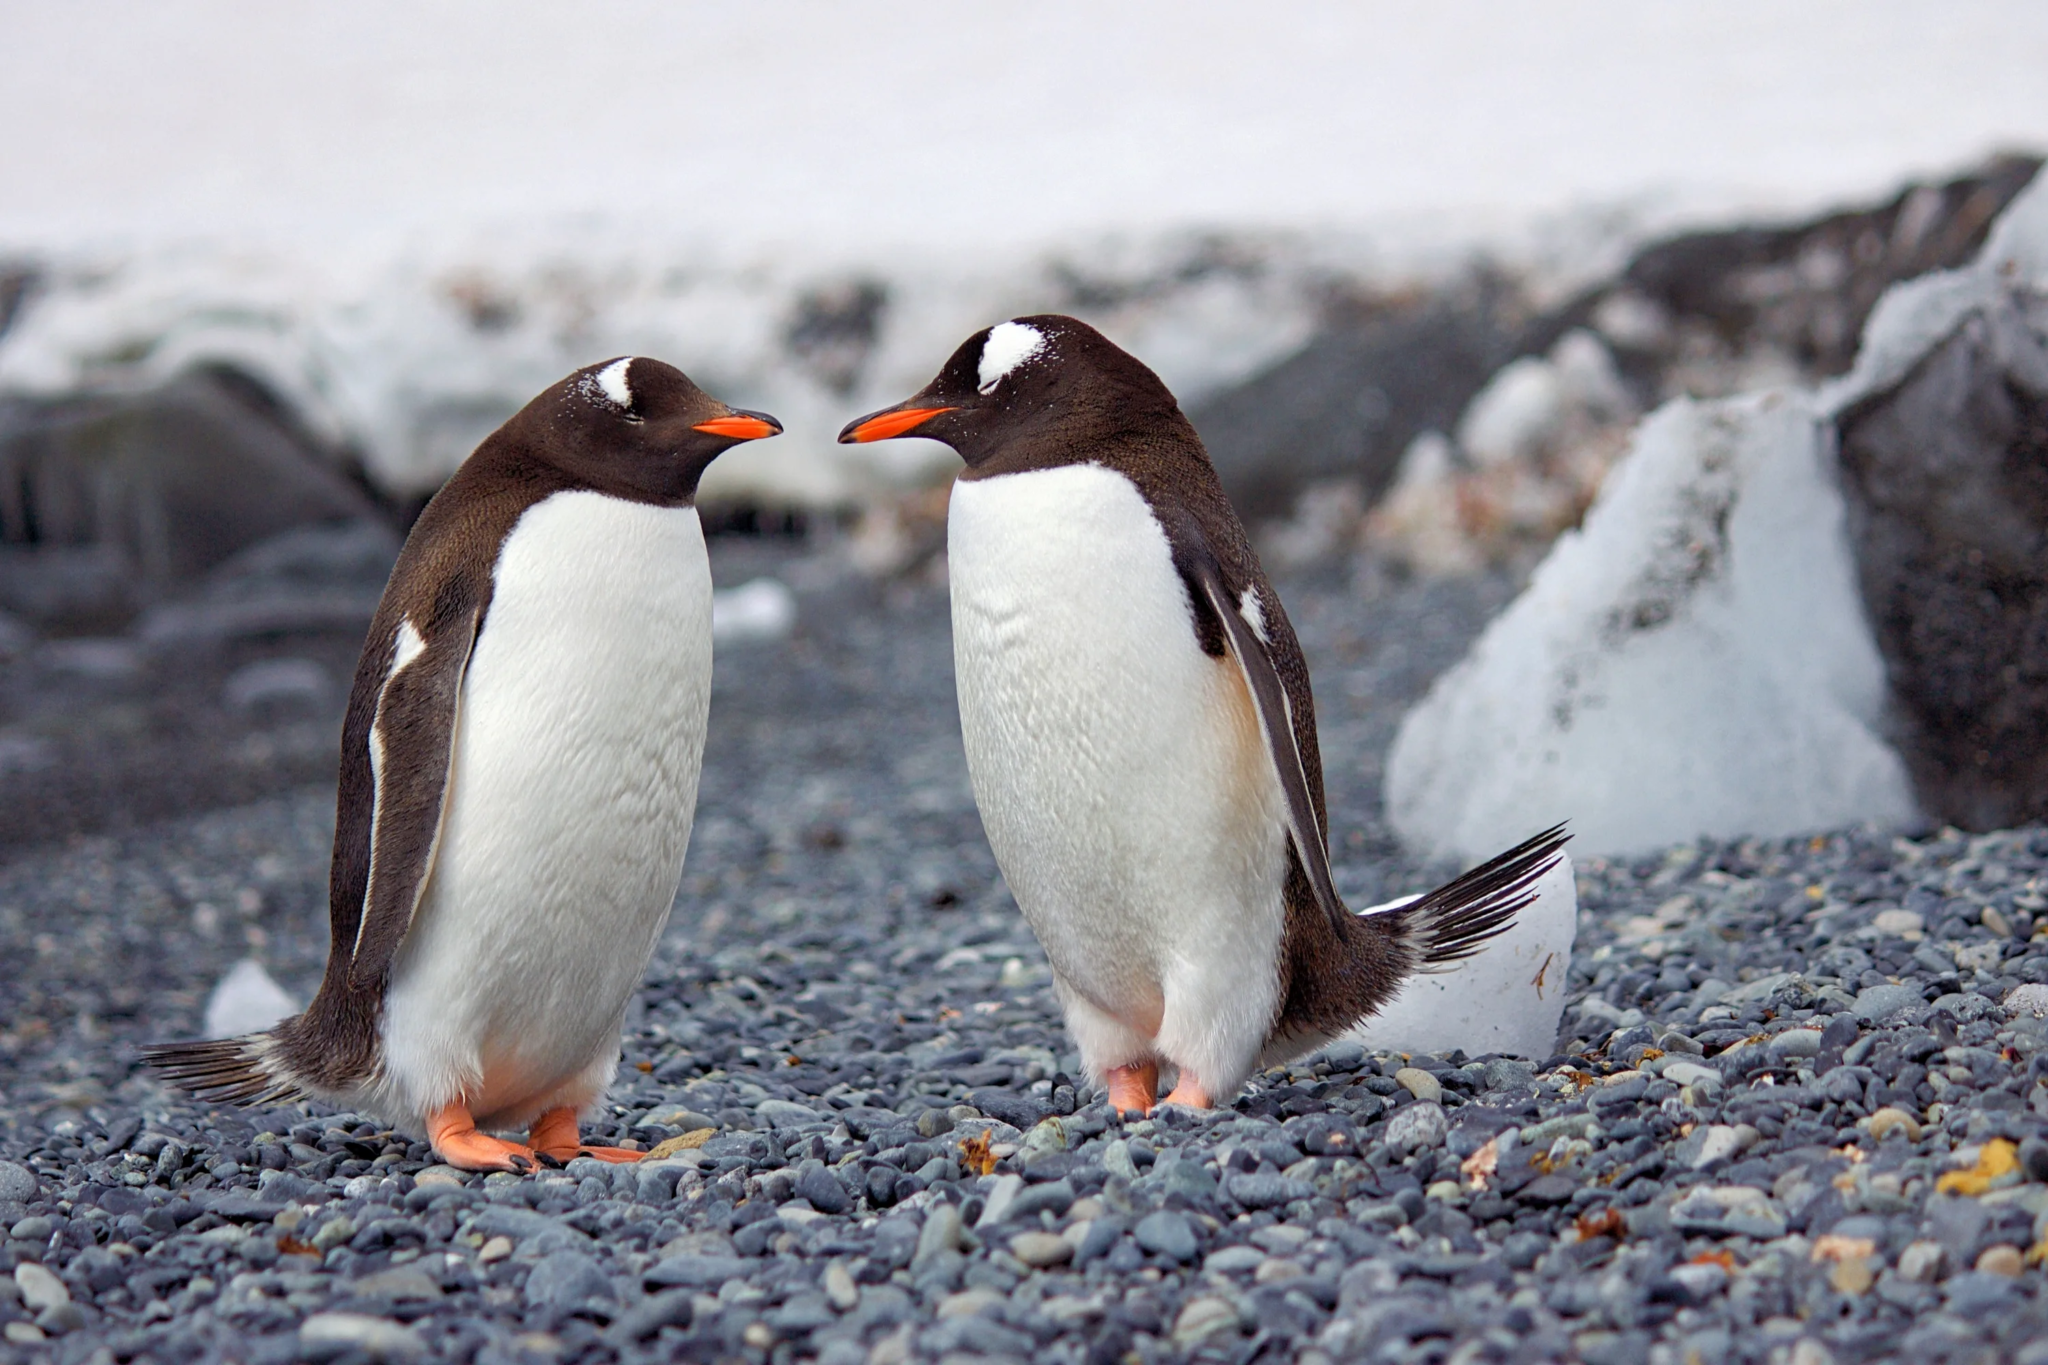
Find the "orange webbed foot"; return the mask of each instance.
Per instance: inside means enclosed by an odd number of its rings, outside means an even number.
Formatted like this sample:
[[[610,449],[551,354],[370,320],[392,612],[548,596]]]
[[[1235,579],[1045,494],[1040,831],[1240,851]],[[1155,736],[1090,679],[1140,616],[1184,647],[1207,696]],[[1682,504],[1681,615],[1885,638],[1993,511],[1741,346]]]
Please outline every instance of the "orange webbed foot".
[[[435,1154],[450,1166],[468,1171],[504,1171],[524,1173],[535,1166],[535,1152],[528,1147],[484,1134],[478,1130],[467,1106],[457,1103],[445,1107],[429,1117],[427,1124],[429,1140]]]
[[[529,1137],[531,1147],[538,1153],[562,1164],[580,1155],[612,1163],[628,1163],[641,1161],[646,1153],[619,1147],[581,1144],[575,1110],[566,1107],[545,1112],[531,1127]]]
[[[1119,1113],[1149,1113],[1156,1103],[1158,1066],[1151,1062],[1109,1068],[1105,1074],[1110,1106]]]
[[[1174,1088],[1162,1103],[1197,1109],[1209,1109],[1213,1107],[1213,1101],[1198,1081],[1184,1071]]]

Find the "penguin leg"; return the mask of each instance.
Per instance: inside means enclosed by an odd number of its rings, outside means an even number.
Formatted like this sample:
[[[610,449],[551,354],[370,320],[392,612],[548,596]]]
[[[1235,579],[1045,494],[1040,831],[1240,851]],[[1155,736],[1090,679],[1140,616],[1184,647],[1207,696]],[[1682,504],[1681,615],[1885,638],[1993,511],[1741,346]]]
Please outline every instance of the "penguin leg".
[[[1078,1045],[1084,1070],[1107,1086],[1109,1102],[1118,1112],[1149,1112],[1156,1101],[1158,1061],[1152,1038],[1080,995],[1055,968],[1054,983],[1070,1031]]]
[[[479,1131],[467,1106],[456,1101],[430,1115],[426,1125],[432,1149],[442,1160],[459,1169],[475,1171],[509,1171],[523,1173],[533,1168],[535,1153],[528,1147],[489,1136]]]
[[[1198,1109],[1213,1108],[1213,1100],[1192,1072],[1183,1068],[1173,1089],[1162,1103]]]
[[[1118,1113],[1149,1113],[1156,1105],[1158,1069],[1156,1063],[1149,1062],[1109,1068],[1105,1073],[1109,1104]]]
[[[585,1145],[581,1143],[576,1108],[560,1107],[545,1112],[531,1126],[529,1134],[530,1145],[536,1153],[563,1163],[579,1155],[614,1163],[627,1163],[640,1161],[646,1153],[618,1147]]]

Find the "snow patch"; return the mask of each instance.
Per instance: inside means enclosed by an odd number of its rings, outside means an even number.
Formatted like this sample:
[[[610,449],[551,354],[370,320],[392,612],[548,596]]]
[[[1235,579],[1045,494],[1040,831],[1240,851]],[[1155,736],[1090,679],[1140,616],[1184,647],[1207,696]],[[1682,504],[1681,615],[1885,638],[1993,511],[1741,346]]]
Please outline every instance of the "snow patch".
[[[204,1014],[204,1036],[209,1039],[231,1038],[264,1031],[298,1011],[298,1006],[291,996],[271,978],[255,958],[245,958],[235,964],[217,984],[209,997]]]
[[[1554,1051],[1578,920],[1575,881],[1569,856],[1562,856],[1535,884],[1536,900],[1522,911],[1507,930],[1449,970],[1412,977],[1386,1006],[1352,1031],[1350,1036],[1371,1049],[1444,1056],[1458,1048],[1475,1057],[1493,1052],[1542,1060]],[[1359,912],[1368,916],[1399,908],[1418,898],[1408,897]]]
[[[984,344],[978,367],[978,391],[985,396],[1021,364],[1042,352],[1045,345],[1043,334],[1027,324],[1012,321],[998,324],[991,328]]]

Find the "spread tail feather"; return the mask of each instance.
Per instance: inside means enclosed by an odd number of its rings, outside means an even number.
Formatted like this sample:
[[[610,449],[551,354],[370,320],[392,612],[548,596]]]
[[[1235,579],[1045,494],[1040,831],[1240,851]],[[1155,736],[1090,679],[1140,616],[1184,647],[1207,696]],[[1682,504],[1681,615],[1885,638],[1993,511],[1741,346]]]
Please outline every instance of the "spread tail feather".
[[[1408,949],[1418,971],[1442,970],[1478,952],[1491,939],[1506,930],[1518,914],[1538,898],[1533,885],[1554,867],[1569,836],[1561,823],[1478,866],[1391,914],[1395,934]]]
[[[142,1049],[145,1063],[166,1080],[205,1102],[243,1105],[288,1103],[310,1097],[307,1088],[293,1073],[281,1055],[274,1034],[266,1032],[213,1041],[151,1045]]]

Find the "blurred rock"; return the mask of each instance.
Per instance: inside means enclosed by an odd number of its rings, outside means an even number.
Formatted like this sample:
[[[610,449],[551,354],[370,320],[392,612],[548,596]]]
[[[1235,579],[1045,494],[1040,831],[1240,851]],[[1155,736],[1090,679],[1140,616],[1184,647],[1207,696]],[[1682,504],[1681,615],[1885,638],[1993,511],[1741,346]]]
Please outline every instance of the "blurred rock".
[[[325,668],[315,661],[301,658],[265,659],[245,665],[229,675],[223,687],[223,698],[230,707],[245,711],[289,707],[322,708],[332,690],[333,682]]]
[[[296,525],[380,515],[371,499],[342,475],[323,451],[255,387],[224,372],[192,371],[147,392],[46,402],[10,399],[0,419],[0,605],[46,628],[70,634],[119,626],[142,607],[201,575],[251,544]]]
[[[732,643],[776,639],[786,635],[795,624],[797,605],[794,593],[777,579],[763,577],[753,580],[734,588],[714,593],[712,605],[712,634],[715,643]]]
[[[2015,826],[2048,817],[2048,339],[2048,297],[2016,290],[2005,307],[1973,315],[1894,387],[1855,404],[1840,419],[1840,456],[1866,604],[1888,666],[1896,734],[1929,816],[1972,830]]]

